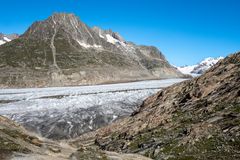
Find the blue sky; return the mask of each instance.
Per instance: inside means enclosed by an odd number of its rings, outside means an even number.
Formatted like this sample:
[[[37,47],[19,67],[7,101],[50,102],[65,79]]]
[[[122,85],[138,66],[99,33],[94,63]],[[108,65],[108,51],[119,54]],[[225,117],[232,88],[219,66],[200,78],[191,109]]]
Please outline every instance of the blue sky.
[[[34,21],[46,19],[50,15],[55,12],[70,12],[76,14],[84,22],[91,26],[98,26],[104,29],[111,29],[118,32],[127,40],[140,44],[153,45],[158,47],[172,64],[180,66],[187,64],[194,64],[206,57],[213,56],[211,57],[225,56],[236,51],[240,50],[240,0],[118,0],[120,1],[112,0],[1,0],[0,32],[7,33],[23,33]]]

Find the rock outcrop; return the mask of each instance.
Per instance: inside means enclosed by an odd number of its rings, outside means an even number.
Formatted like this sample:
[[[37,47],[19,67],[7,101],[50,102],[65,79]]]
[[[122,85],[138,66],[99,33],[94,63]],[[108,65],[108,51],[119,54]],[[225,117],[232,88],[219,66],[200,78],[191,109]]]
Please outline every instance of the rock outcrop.
[[[173,78],[185,76],[175,68],[170,65],[166,60],[164,56],[157,48],[148,46],[139,46],[125,40],[117,33],[107,30],[106,31],[96,27],[91,28],[79,20],[79,18],[72,14],[59,13],[53,15],[46,20],[36,22],[22,35],[19,38],[0,46],[0,76],[0,87],[36,87],[59,86],[107,83],[125,81],[131,81],[149,79]]]

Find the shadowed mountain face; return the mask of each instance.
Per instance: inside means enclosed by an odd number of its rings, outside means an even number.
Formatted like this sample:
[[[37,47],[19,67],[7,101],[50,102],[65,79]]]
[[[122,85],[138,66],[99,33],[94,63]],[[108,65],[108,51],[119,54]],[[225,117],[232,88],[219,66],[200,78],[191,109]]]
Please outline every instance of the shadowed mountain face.
[[[77,140],[72,143],[79,145],[79,141],[89,143],[92,141],[97,145],[104,150],[115,151],[129,153],[138,153],[156,159],[240,159],[240,137],[240,90],[240,53],[236,53],[220,61],[201,76],[169,87],[161,91],[145,100],[137,112],[135,112],[129,117],[118,121],[109,126],[87,134],[82,136]]]
[[[31,87],[54,86],[89,84],[124,81],[128,81],[148,79],[183,77],[183,75],[168,63],[161,52],[157,48],[148,46],[139,46],[126,41],[117,33],[110,30],[104,31],[97,27],[91,28],[79,20],[80,19],[72,14],[54,14],[46,20],[36,22],[22,35],[19,38],[0,46],[0,76],[0,87]]]

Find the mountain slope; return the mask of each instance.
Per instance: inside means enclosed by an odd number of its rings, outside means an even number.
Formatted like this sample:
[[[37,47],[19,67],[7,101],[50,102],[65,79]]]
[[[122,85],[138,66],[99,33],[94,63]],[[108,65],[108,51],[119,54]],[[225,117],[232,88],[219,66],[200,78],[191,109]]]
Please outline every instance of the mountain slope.
[[[211,67],[216,64],[219,60],[223,59],[223,57],[214,58],[208,57],[210,58],[206,58],[202,61],[196,65],[189,66],[177,67],[179,71],[180,70],[182,73],[187,74],[193,75],[196,74],[202,74],[206,71]]]
[[[4,87],[8,86],[12,87],[55,86],[89,84],[123,81],[128,81],[148,79],[183,77],[182,73],[168,63],[161,52],[157,48],[148,46],[138,46],[132,43],[126,41],[118,34],[111,31],[104,31],[96,27],[92,28],[89,27],[72,14],[59,13],[53,15],[46,20],[36,22],[22,35],[19,38],[4,45],[0,46],[0,69],[1,73],[0,80],[0,84]]]
[[[240,159],[240,139],[239,137],[240,133],[240,90],[240,52],[227,57],[218,63],[201,76],[169,87],[146,99],[139,109],[129,117],[119,121],[109,126],[87,134],[74,141],[72,143],[78,146],[79,142],[93,143],[104,150],[115,151],[127,153],[138,153],[156,159]]]

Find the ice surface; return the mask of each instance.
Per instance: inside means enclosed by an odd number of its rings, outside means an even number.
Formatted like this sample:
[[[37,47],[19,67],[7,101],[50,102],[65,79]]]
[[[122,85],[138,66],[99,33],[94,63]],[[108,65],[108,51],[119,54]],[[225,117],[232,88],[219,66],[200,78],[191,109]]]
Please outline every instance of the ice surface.
[[[2,40],[0,40],[0,45],[7,43],[6,42]]]
[[[85,132],[90,131],[110,123],[119,118],[130,114],[141,104],[144,99],[160,90],[162,88],[164,88],[175,83],[183,81],[185,79],[171,79],[167,80],[156,80],[114,84],[87,86],[65,87],[41,88],[15,89],[0,89],[0,115],[4,115],[24,125],[28,129],[41,134],[45,137],[58,139],[75,137]]]
[[[5,41],[10,42],[12,40],[6,37],[3,37],[3,38]]]

